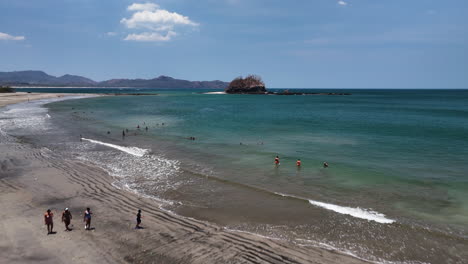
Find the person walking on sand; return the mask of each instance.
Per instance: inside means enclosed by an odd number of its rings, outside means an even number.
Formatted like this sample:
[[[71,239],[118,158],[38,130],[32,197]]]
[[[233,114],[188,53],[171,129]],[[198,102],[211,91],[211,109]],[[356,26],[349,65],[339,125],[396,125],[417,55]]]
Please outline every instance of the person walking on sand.
[[[84,214],[85,230],[90,230],[91,228],[91,216],[92,214],[90,208],[86,208],[86,210]]]
[[[140,225],[141,223],[141,218],[142,218],[141,214],[141,210],[138,210],[137,217],[136,219],[137,223],[135,229],[141,229]]]
[[[296,162],[296,166],[299,167],[301,166],[301,161],[299,158]]]
[[[47,225],[48,234],[52,234],[53,232],[53,214],[50,209],[48,209],[44,216],[44,221],[46,226]]]
[[[65,208],[64,212],[62,214],[62,221],[65,225],[66,229],[65,231],[70,231],[73,230],[69,228],[70,222],[71,224],[72,215],[68,208]]]
[[[274,162],[276,166],[279,166],[280,164],[279,156],[276,156]]]

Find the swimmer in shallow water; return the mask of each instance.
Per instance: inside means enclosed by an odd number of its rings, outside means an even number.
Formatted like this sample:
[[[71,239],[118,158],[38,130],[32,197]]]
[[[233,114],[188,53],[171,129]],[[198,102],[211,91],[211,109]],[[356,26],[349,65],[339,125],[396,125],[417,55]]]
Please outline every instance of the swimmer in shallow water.
[[[280,161],[279,156],[276,156],[274,162],[276,166],[279,166],[280,165]]]
[[[328,168],[329,166],[327,162],[324,162],[323,165],[324,168]]]

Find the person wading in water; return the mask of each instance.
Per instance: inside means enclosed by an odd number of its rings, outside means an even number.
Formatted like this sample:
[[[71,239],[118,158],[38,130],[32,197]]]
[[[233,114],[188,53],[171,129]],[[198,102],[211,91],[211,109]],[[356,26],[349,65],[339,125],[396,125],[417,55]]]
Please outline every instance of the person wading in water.
[[[279,166],[280,164],[279,156],[276,156],[274,162],[276,166]]]
[[[296,162],[296,166],[299,167],[301,166],[301,161],[299,158]]]

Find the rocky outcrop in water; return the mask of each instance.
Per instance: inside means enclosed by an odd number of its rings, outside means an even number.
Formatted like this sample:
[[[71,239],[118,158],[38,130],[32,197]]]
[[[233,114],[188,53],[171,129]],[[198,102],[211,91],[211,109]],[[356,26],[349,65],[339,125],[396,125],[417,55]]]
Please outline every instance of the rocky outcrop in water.
[[[239,77],[230,82],[230,83],[226,89],[225,92],[229,94],[266,94],[267,92],[264,82],[261,79],[261,77],[254,75],[250,75],[245,78]]]
[[[301,92],[285,90],[281,91],[267,91],[264,83],[260,77],[255,75],[250,75],[245,78],[239,77],[230,82],[225,91],[228,94],[252,94],[275,95],[352,95],[349,93],[338,93],[316,92],[307,92],[299,91]]]

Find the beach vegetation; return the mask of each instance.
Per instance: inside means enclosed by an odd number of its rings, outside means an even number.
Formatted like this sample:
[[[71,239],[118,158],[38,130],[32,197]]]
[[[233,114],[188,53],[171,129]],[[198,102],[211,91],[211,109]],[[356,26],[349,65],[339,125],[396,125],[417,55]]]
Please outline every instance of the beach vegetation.
[[[9,86],[0,86],[0,93],[14,93],[15,91],[15,89]]]

